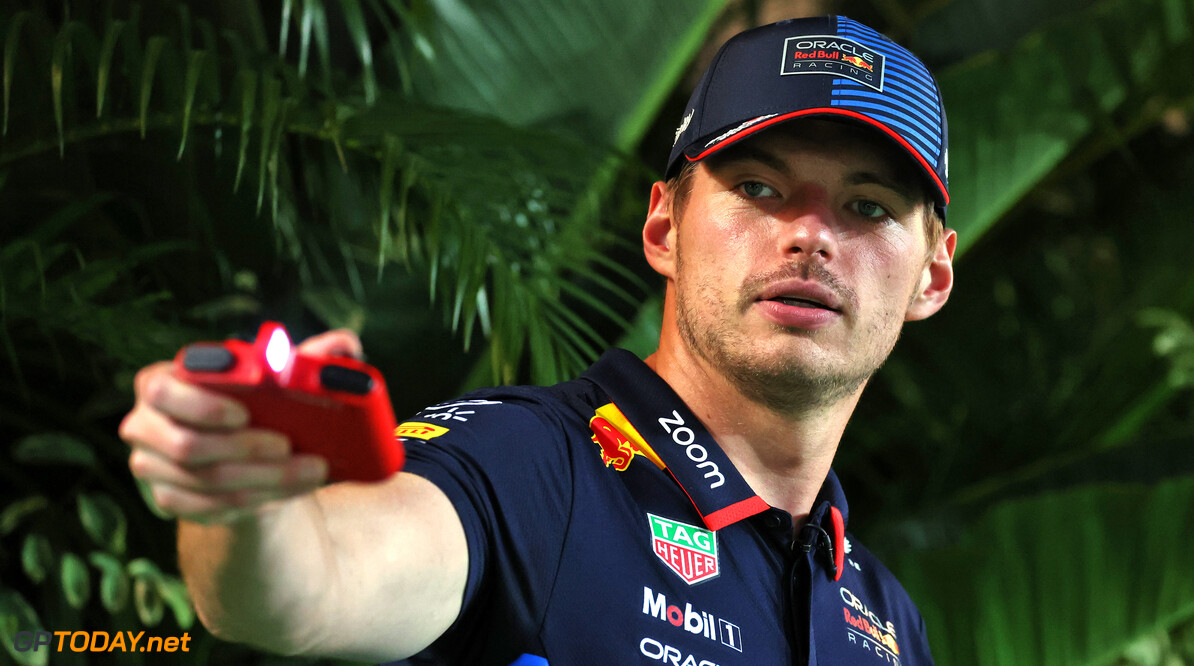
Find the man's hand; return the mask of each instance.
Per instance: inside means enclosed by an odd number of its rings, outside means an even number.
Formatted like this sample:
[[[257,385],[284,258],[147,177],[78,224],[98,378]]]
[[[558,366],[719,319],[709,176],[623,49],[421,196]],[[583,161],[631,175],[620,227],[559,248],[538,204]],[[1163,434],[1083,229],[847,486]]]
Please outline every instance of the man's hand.
[[[177,379],[169,362],[146,367],[136,376],[136,404],[121,425],[120,434],[132,447],[129,464],[135,476],[149,483],[161,508],[182,520],[179,527],[179,564],[201,621],[217,636],[281,653],[319,655],[374,662],[405,658],[428,646],[458,618],[468,573],[468,548],[462,524],[448,497],[427,479],[401,472],[382,482],[324,484],[328,466],[320,457],[293,454],[284,435],[248,427],[249,415],[240,402]],[[361,343],[348,331],[332,331],[306,341],[298,348],[306,354],[361,356]]]
[[[174,378],[171,362],[161,362],[142,369],[135,379],[136,404],[121,424],[119,435],[133,447],[128,463],[134,475],[148,483],[159,506],[171,516],[206,524],[229,522],[253,513],[266,503],[310,492],[326,481],[328,465],[320,456],[292,455],[288,439],[280,433],[248,427],[249,414],[239,401]],[[361,343],[355,334],[341,329],[311,338],[298,347],[306,354],[362,356]]]

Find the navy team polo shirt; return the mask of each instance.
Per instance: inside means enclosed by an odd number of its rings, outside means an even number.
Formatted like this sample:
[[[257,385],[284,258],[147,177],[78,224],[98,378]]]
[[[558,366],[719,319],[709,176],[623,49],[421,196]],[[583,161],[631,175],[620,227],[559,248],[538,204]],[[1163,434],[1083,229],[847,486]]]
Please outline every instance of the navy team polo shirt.
[[[632,353],[612,349],[578,379],[551,387],[507,387],[474,392],[459,400],[430,407],[400,426],[407,448],[406,470],[431,480],[449,496],[463,524],[469,549],[469,570],[462,613],[445,635],[408,664],[581,665],[665,664],[675,666],[802,664],[877,666],[885,664],[916,666],[932,663],[921,615],[891,572],[846,533],[847,505],[836,476],[830,471],[805,526],[798,533],[788,512],[770,507],[754,493],[700,422],[664,381]]]

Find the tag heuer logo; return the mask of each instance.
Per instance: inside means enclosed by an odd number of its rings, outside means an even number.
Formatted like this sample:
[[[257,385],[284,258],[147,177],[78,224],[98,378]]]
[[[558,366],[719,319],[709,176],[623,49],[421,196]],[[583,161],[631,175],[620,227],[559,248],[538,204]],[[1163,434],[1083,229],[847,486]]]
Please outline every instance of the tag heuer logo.
[[[652,535],[652,549],[659,559],[686,582],[691,585],[719,576],[719,562],[717,553],[716,534],[712,531],[695,526],[667,519],[647,513]]]

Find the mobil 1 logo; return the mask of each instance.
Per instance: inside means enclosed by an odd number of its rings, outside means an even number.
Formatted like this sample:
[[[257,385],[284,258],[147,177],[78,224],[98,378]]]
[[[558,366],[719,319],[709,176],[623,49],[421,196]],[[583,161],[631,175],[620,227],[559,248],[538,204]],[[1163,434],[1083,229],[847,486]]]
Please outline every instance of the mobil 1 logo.
[[[656,592],[648,586],[644,586],[644,595],[642,613],[683,629],[691,634],[702,636],[739,652],[743,651],[742,633],[739,626],[722,618],[716,617],[712,613],[694,608],[691,603],[685,603],[683,609],[678,604],[669,604],[664,592]]]

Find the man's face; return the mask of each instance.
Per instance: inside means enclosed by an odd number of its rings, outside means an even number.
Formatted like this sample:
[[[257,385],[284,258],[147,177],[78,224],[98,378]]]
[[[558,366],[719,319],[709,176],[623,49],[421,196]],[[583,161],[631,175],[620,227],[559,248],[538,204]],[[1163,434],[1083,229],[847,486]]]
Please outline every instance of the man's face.
[[[891,352],[904,321],[929,316],[945,301],[925,303],[925,288],[937,282],[934,265],[924,227],[928,204],[907,158],[865,128],[824,120],[803,120],[769,131],[705,160],[697,167],[681,219],[673,219],[674,281],[677,327],[687,349],[728,377],[747,395],[778,410],[801,409],[834,402],[854,394]],[[952,236],[945,244],[952,252]]]

